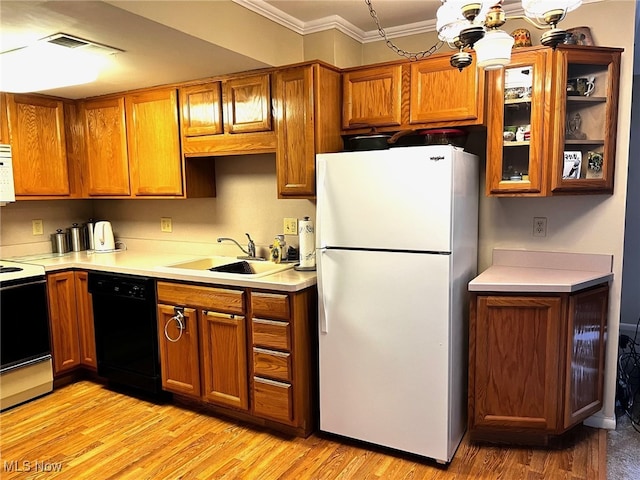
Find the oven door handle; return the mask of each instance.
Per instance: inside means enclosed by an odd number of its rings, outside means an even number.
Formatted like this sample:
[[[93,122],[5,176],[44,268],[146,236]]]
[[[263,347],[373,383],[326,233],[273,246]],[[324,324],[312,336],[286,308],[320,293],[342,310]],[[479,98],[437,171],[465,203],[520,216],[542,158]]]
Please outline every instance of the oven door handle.
[[[31,281],[29,282],[19,283],[12,285],[4,286],[0,287],[0,292],[22,287],[26,286],[35,285],[39,284],[46,283],[46,282],[45,278],[41,280]]]

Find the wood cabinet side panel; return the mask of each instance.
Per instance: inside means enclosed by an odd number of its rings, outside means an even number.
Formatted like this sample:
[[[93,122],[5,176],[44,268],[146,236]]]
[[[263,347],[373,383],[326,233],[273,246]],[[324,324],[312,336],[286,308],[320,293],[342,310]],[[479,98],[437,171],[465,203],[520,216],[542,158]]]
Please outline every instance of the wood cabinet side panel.
[[[74,276],[79,333],[80,361],[83,366],[96,370],[97,366],[95,335],[93,307],[92,296],[88,288],[88,273],[85,271],[76,271]]]
[[[599,288],[579,293],[570,297],[567,330],[566,358],[565,363],[565,386],[564,429],[574,425],[601,408],[603,399],[604,368],[606,337],[606,330],[609,290],[607,285]]]

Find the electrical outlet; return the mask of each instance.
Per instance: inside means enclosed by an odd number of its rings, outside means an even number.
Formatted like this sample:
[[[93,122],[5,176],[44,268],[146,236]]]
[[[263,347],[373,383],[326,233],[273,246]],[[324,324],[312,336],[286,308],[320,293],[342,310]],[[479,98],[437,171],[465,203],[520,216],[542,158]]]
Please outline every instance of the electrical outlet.
[[[547,217],[533,217],[533,237],[546,237],[547,233]]]
[[[43,235],[43,220],[41,219],[36,219],[32,220],[32,233],[34,236],[37,235]]]
[[[297,218],[284,218],[283,229],[284,234],[287,235],[295,235],[299,232],[297,230],[298,228],[298,223]]]
[[[172,221],[171,217],[161,217],[161,231],[164,232],[171,233],[172,231]]]

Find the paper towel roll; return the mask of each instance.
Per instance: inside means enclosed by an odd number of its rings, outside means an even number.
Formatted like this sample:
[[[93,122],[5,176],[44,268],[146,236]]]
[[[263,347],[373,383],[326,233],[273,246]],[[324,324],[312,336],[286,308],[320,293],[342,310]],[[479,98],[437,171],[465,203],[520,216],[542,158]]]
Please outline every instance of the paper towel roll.
[[[314,268],[316,264],[315,249],[315,236],[313,222],[307,217],[298,221],[299,228],[298,232],[299,236],[299,247],[300,267],[305,268]]]

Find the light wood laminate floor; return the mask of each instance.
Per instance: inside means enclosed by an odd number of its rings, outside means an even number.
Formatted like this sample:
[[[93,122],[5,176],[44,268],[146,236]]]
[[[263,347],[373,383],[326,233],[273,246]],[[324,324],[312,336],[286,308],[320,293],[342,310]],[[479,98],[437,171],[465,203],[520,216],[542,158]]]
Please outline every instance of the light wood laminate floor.
[[[116,393],[97,383],[85,380],[59,388],[51,394],[0,414],[0,478],[5,479],[211,479],[446,479],[561,479],[576,480],[605,478],[606,453],[606,434],[602,431],[580,426],[561,449],[501,448],[469,444],[465,438],[451,464],[446,468],[434,462],[375,448],[370,450],[361,444],[322,434],[315,434],[306,439],[283,436],[269,431],[172,404],[155,404]]]

